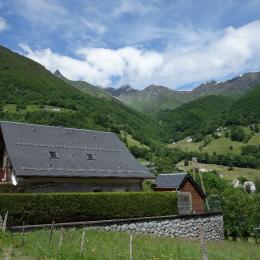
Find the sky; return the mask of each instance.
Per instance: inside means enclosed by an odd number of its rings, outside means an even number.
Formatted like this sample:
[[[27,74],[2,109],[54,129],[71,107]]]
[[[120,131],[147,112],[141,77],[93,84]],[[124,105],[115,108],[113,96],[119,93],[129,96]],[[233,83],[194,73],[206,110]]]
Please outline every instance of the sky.
[[[260,70],[260,0],[123,0],[0,0],[0,44],[5,46],[40,63],[53,73],[57,68],[66,77],[73,80],[83,80],[95,85],[106,87],[117,87],[128,84],[137,89],[142,89],[152,84],[166,86],[172,89],[184,90],[190,89],[204,82],[213,80],[223,81],[247,72]]]

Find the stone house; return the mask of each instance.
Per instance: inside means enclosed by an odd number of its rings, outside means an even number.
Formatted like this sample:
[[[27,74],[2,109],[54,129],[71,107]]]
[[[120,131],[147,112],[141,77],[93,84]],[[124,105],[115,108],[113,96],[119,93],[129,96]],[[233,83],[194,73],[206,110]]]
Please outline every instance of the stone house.
[[[0,192],[10,188],[15,191],[32,192],[58,192],[73,191],[77,192],[92,191],[96,192],[105,191],[140,191],[142,187],[142,182],[146,179],[153,179],[154,177],[146,168],[138,163],[138,162],[119,139],[116,134],[110,132],[94,131],[69,128],[37,125],[9,122],[0,122]]]

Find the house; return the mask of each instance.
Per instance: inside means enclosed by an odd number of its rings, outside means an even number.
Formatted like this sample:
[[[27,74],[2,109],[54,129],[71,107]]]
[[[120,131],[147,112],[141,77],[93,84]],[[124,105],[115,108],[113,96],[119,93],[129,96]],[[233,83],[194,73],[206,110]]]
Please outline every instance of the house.
[[[255,192],[256,192],[256,187],[254,183],[255,182],[249,181],[245,181],[243,184],[243,188],[250,193]]]
[[[142,187],[142,182],[146,179],[155,178],[146,168],[138,163],[138,162],[119,139],[116,134],[110,132],[94,131],[60,127],[46,126],[27,124],[8,122],[0,122],[0,189],[7,185],[16,187],[17,191],[34,192],[54,192],[75,191],[79,192],[88,191],[140,191]]]
[[[192,212],[195,213],[204,213],[204,201],[206,197],[206,195],[198,184],[189,174],[185,173],[176,173],[174,174],[162,174],[158,175],[155,181],[154,190],[157,191],[163,191],[186,192],[190,193],[192,208]]]
[[[190,143],[194,140],[190,137],[187,137],[186,140],[187,143]]]
[[[234,179],[232,182],[232,186],[235,188],[243,187],[242,186],[242,185],[240,181],[238,179]]]

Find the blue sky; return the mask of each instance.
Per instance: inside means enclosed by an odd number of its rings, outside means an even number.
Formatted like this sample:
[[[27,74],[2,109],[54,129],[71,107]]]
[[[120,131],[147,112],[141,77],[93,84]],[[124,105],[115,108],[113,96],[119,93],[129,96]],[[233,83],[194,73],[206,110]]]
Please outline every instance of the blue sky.
[[[249,71],[260,70],[260,0],[227,0],[223,1],[201,0],[194,1],[180,0],[103,0],[96,1],[83,0],[0,0],[0,43],[7,47],[39,62],[52,71],[59,69],[66,77],[76,80],[85,80],[96,85],[117,87],[123,84],[129,84],[136,88],[141,89],[151,84],[163,85],[173,89],[187,89],[206,81],[213,80],[221,81]]]

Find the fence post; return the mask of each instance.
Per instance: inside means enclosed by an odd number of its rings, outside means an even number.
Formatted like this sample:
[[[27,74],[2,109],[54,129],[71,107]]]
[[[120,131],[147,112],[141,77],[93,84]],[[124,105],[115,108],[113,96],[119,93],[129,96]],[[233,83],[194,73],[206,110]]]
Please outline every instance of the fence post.
[[[51,228],[50,232],[49,237],[48,245],[50,245],[52,237],[54,227],[55,221],[52,221]]]
[[[200,239],[201,255],[201,259],[204,260],[208,260],[208,256],[207,251],[205,240],[205,234],[203,226],[200,229]]]
[[[25,244],[25,239],[24,237],[25,233],[24,235],[25,231],[25,223],[23,220],[22,234],[22,246],[26,245]]]
[[[63,226],[60,231],[60,236],[58,248],[60,251],[63,241],[63,239],[64,231]]]
[[[85,235],[86,231],[84,230],[82,234],[81,244],[80,255],[84,254],[83,253],[85,239]]]
[[[6,230],[7,224],[8,214],[8,210],[7,213],[5,215],[3,223],[3,226],[2,229],[4,233]]]
[[[130,238],[130,243],[129,247],[130,253],[130,260],[133,260],[133,244],[132,246],[133,238],[131,233]]]

